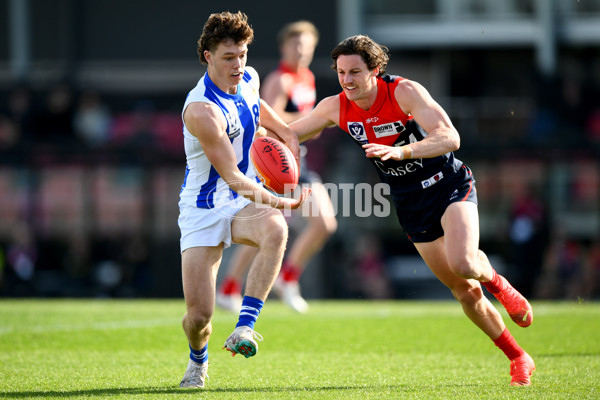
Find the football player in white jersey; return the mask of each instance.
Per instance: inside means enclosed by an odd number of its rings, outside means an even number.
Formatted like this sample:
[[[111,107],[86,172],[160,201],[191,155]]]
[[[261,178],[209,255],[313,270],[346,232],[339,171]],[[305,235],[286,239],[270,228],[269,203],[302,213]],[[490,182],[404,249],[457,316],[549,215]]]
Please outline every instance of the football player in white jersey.
[[[262,98],[280,115],[285,122],[290,123],[308,114],[315,104],[317,98],[314,75],[309,68],[318,42],[319,33],[315,25],[308,21],[302,20],[285,24],[277,35],[281,56],[278,67],[266,76],[261,87]],[[308,312],[309,306],[300,291],[299,279],[311,261],[337,229],[337,222],[333,203],[318,174],[309,168],[303,153],[302,159],[302,167],[299,184],[310,187],[312,191],[310,199],[302,206],[302,216],[305,222],[294,241],[289,245],[278,277],[273,287],[274,292],[292,309],[301,313]],[[242,289],[246,273],[256,252],[256,248],[242,245],[236,247],[227,272],[217,292],[216,305],[238,314],[242,301]]]
[[[273,133],[290,148],[295,157],[299,160],[299,144],[296,136],[274,111],[259,96],[258,74],[250,67],[246,67],[248,48],[253,39],[253,31],[244,13],[213,13],[205,24],[198,45],[199,60],[207,66],[207,72],[189,94],[182,112],[187,163],[185,178],[180,197],[180,214],[178,222],[181,232],[182,278],[186,309],[182,324],[189,343],[191,357],[180,387],[200,388],[204,386],[208,365],[208,343],[212,328],[211,321],[215,307],[216,278],[223,250],[233,242],[256,246],[259,250],[248,275],[242,310],[234,332],[228,337],[223,347],[234,354],[242,354],[247,358],[257,353],[257,340],[263,339],[253,330],[256,319],[280,269],[287,239],[288,229],[283,215],[276,209],[300,207],[310,193],[306,188],[298,199],[275,196],[259,184],[249,159],[249,148],[259,127],[263,126]]]

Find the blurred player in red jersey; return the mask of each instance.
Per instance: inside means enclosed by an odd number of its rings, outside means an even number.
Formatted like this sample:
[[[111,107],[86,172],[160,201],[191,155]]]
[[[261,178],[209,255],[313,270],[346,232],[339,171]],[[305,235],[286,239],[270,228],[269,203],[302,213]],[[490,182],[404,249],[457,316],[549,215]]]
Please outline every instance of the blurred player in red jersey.
[[[266,77],[261,88],[261,97],[288,123],[308,114],[313,108],[316,102],[315,77],[309,68],[319,37],[317,28],[310,21],[297,21],[284,26],[279,33],[278,40],[281,57],[278,68]],[[337,229],[334,209],[329,196],[318,175],[308,168],[306,157],[302,158],[299,184],[310,185],[312,194],[302,209],[302,215],[306,217],[307,224],[288,251],[279,276],[272,289],[287,305],[296,311],[303,313],[308,310],[308,304],[301,295],[298,281],[306,266],[312,258],[324,245],[327,240]],[[257,251],[256,248],[239,245],[232,259],[226,276],[217,293],[217,304],[221,307],[237,313],[241,304],[241,287],[246,272]],[[302,147],[301,153],[306,155],[306,148]]]
[[[332,125],[336,125],[347,132],[364,151],[377,170],[381,180],[389,185],[399,221],[423,259],[438,278],[450,289],[468,317],[504,352],[511,362],[511,385],[530,386],[530,375],[535,368],[533,360],[517,343],[506,327],[500,314],[483,293],[481,284],[500,301],[514,322],[523,327],[529,326],[533,319],[532,309],[527,300],[493,269],[487,257],[479,248],[479,227],[475,181],[469,168],[453,156],[453,152],[459,148],[461,138],[444,110],[419,83],[396,76],[384,75],[389,58],[387,48],[376,43],[367,36],[359,35],[345,39],[334,48],[331,54],[342,92],[338,95],[324,98],[308,116],[289,124],[303,142]]]

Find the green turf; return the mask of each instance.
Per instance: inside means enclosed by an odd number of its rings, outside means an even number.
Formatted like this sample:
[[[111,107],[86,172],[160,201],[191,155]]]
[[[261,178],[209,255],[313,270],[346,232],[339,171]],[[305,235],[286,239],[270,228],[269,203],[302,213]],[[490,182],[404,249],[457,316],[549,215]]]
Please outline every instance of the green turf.
[[[265,337],[254,358],[232,357],[220,347],[233,329],[237,316],[220,311],[215,314],[212,339],[209,346],[210,358],[209,378],[204,390],[180,390],[178,385],[187,364],[187,342],[180,326],[184,305],[182,300],[0,300],[0,398],[23,399],[168,399],[173,398],[238,399],[588,399],[600,399],[600,304],[584,302],[562,303],[534,303],[535,323],[527,329],[519,328],[507,319],[511,331],[523,347],[534,357],[537,367],[531,387],[510,387],[509,363],[493,343],[468,321],[455,302],[311,302],[311,311],[305,315],[294,314],[277,301],[268,301],[255,328]]]

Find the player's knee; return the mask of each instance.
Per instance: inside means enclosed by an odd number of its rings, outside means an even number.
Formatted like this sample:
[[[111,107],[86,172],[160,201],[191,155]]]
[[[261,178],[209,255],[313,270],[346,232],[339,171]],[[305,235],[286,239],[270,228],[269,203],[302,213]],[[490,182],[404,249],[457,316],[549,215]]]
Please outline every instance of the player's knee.
[[[474,257],[470,257],[466,256],[456,257],[450,260],[449,261],[449,266],[452,272],[459,277],[466,279],[471,279],[476,277],[477,266],[477,262]]]
[[[212,328],[211,322],[212,316],[212,312],[204,311],[199,309],[197,310],[189,310],[186,315],[184,319],[184,324],[186,324],[193,330],[198,332],[203,331],[210,335]]]
[[[261,247],[266,246],[283,247],[287,243],[288,233],[288,227],[285,221],[282,216],[282,218],[272,219],[264,228],[261,240]]]
[[[471,306],[475,304],[480,301],[483,296],[483,293],[479,285],[466,284],[452,289],[452,292],[455,298],[464,306]]]
[[[491,267],[490,261],[489,260],[487,256],[482,250],[478,250],[477,258],[478,260],[479,265],[484,267],[485,268]]]

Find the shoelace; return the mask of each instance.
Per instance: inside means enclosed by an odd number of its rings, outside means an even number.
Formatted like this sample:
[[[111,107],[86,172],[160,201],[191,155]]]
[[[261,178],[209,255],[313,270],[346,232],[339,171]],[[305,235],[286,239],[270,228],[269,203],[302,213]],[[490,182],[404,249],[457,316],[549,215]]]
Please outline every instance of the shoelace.
[[[248,327],[245,328],[248,328],[244,330],[244,334],[245,332],[249,332],[251,337],[259,341],[263,341],[263,339],[262,335]],[[237,339],[238,341],[241,336],[241,333],[238,333],[237,335]]]
[[[253,330],[251,330],[252,334],[252,337],[257,340],[259,341],[263,341],[263,339],[262,335],[257,332]]]

